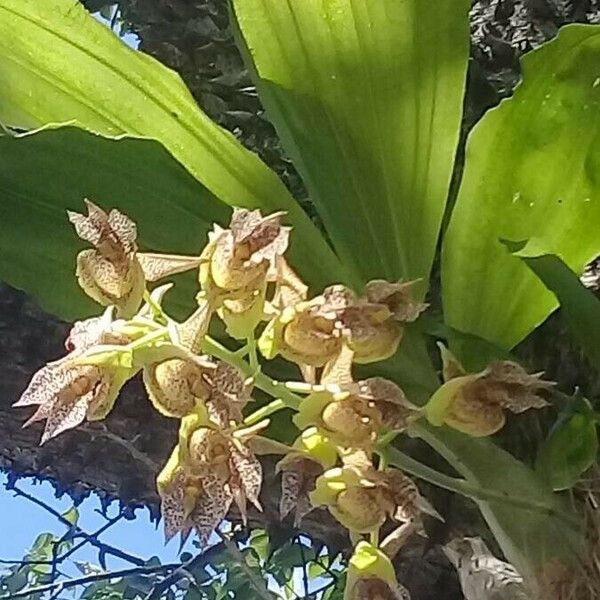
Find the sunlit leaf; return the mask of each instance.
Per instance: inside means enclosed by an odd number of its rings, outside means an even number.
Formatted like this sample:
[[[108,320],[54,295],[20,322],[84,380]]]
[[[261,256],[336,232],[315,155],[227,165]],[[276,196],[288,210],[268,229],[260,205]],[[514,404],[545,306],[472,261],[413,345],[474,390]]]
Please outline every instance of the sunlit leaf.
[[[514,346],[536,327],[558,305],[555,298],[518,259],[510,255],[501,244],[500,239],[521,240],[536,237],[547,251],[559,255],[575,273],[580,273],[587,262],[600,253],[598,226],[600,219],[600,110],[600,81],[598,67],[600,56],[600,27],[573,25],[562,29],[557,39],[525,57],[523,61],[523,82],[512,97],[488,113],[471,133],[467,146],[464,177],[444,242],[442,266],[443,300],[446,323],[461,331],[478,335],[505,348]]]
[[[33,129],[50,123],[69,122],[98,133],[117,136],[123,134],[157,139],[195,177],[213,194],[228,205],[262,209],[266,212],[287,210],[287,222],[295,227],[298,237],[304,239],[292,252],[300,271],[306,269],[318,286],[330,282],[326,274],[340,267],[323,238],[275,174],[254,154],[243,147],[232,134],[219,127],[202,112],[178,75],[147,55],[132,49],[94,18],[78,3],[71,0],[0,0],[0,123],[25,129]]]
[[[255,68],[259,92],[285,148],[300,171],[338,253],[359,281],[380,277],[428,278],[444,209],[460,127],[468,49],[467,0],[437,0],[435,10],[420,0],[401,1],[395,0],[233,0],[234,10],[244,43]]]
[[[65,127],[16,138],[0,136],[0,279],[33,294],[48,311],[71,320],[99,312],[99,308],[80,290],[75,277],[75,256],[82,245],[67,218],[66,209],[83,210],[83,198],[88,197],[104,208],[117,207],[137,222],[141,249],[198,255],[206,241],[212,221],[228,221],[227,210],[155,141],[127,138],[116,141],[72,127]],[[190,312],[194,305],[194,275],[188,275],[166,299],[171,302],[175,295],[180,313]]]

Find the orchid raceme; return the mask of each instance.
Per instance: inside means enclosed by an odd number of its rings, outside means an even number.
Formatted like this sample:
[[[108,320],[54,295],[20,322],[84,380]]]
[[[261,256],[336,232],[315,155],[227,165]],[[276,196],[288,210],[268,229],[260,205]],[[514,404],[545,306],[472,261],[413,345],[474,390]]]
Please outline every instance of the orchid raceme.
[[[95,247],[79,254],[76,274],[84,290],[101,305],[109,305],[103,316],[76,323],[66,342],[68,354],[37,372],[16,406],[39,405],[38,410],[26,424],[46,419],[42,442],[84,421],[107,417],[123,384],[140,371],[151,403],[160,414],[180,420],[178,443],[156,481],[167,540],[180,533],[185,540],[194,529],[204,545],[234,505],[241,520],[247,522],[248,503],[258,509],[264,469],[254,452],[283,455],[275,470],[281,474],[280,518],[292,515],[296,527],[313,508],[325,507],[354,537],[369,533],[372,544],[360,541],[350,562],[346,600],[406,598],[383,549],[400,548],[409,535],[423,532],[425,516],[442,518],[405,473],[387,464],[385,446],[423,416],[435,425],[446,424],[474,436],[490,435],[503,426],[506,409],[516,413],[547,405],[540,395],[552,385],[511,362],[496,362],[480,373],[468,374],[444,347],[442,353],[444,382],[424,408],[417,408],[395,381],[381,377],[354,378],[355,365],[380,361],[397,353],[406,326],[417,319],[427,305],[412,299],[413,282],[369,281],[360,295],[341,284],[331,285],[315,298],[287,262],[290,229],[282,225],[282,212],[264,216],[258,211],[235,209],[228,229],[216,225],[199,257],[138,253],[136,224],[117,210],[106,212],[87,201],[88,215],[68,214],[79,235]],[[196,308],[183,322],[174,321],[161,304],[172,283],[147,290],[147,283],[195,267],[200,285]],[[300,434],[291,447],[267,438],[268,417],[284,407],[297,411],[292,420]],[[266,360],[280,356],[297,365],[305,381],[276,381],[264,374],[256,354],[257,340],[261,353]],[[222,319],[237,348],[232,350],[206,335],[215,316]],[[254,387],[274,398],[249,414]],[[405,471],[431,479],[431,469],[413,461]],[[392,525],[396,529],[378,546],[380,529]]]
[[[444,384],[433,394],[424,410],[426,417],[431,424],[440,426],[444,423],[460,431],[476,437],[491,435],[502,429],[506,421],[505,410],[518,414],[533,408],[540,409],[548,406],[548,402],[540,394],[552,388],[554,383],[542,380],[540,374],[529,375],[519,364],[507,361],[494,362],[482,372],[475,374],[468,374],[446,348],[442,348]]]

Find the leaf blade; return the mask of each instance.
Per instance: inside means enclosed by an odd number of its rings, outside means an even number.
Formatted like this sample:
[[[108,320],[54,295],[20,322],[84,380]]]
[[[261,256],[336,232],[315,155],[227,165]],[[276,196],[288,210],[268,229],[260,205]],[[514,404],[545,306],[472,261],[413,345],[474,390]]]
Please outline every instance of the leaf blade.
[[[234,0],[233,7],[241,33],[255,66],[259,92],[287,151],[299,169],[317,207],[339,256],[364,281],[373,277],[428,279],[447,194],[460,125],[468,49],[467,2],[437,2],[435,14],[420,2],[349,0],[296,0],[284,3],[273,0]]]
[[[574,25],[563,28],[556,39],[523,59],[523,82],[512,97],[488,113],[471,133],[466,150],[466,166],[458,197],[443,244],[442,259],[443,304],[447,323],[456,329],[476,335],[509,349],[531,332],[556,306],[555,299],[518,260],[506,253],[499,240],[539,238],[546,248],[562,257],[571,269],[579,273],[588,261],[600,253],[597,225],[600,220],[600,181],[596,174],[600,159],[600,140],[596,107],[599,101],[596,64],[600,53],[600,28],[593,26]]]
[[[69,0],[51,0],[41,3],[34,0],[0,0],[0,121],[6,125],[29,129],[59,122],[70,122],[95,132],[107,135],[125,134],[156,139],[195,177],[218,198],[230,206],[260,208],[266,212],[286,210],[289,224],[293,225],[305,243],[293,245],[292,254],[320,286],[328,283],[327,272],[340,272],[339,263],[321,235],[278,178],[257,156],[243,147],[232,134],[213,123],[200,109],[178,75],[150,57],[130,48],[87,13],[82,6]]]

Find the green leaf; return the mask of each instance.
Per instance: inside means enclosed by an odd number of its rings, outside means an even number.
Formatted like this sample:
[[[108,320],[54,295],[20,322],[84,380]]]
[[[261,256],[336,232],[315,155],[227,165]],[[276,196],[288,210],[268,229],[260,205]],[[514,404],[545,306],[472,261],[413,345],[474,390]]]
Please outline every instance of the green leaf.
[[[460,127],[468,51],[468,0],[437,0],[435,10],[421,0],[289,0],[233,0],[234,13],[245,45],[255,69],[259,93],[290,157],[301,173],[339,256],[360,281],[376,278],[428,278],[444,210]]]
[[[563,564],[569,569],[579,561],[583,546],[582,528],[578,518],[569,511],[567,505],[559,495],[551,493],[533,471],[508,453],[485,438],[476,439],[449,429],[426,426],[419,428],[418,435],[458,470],[467,482],[491,493],[490,497],[476,500],[481,511],[507,558],[533,584],[540,569]],[[517,498],[527,504],[527,508],[516,507],[514,503]],[[504,498],[511,498],[513,502],[507,502]]]
[[[576,413],[569,417],[560,419],[547,438],[539,451],[536,462],[536,470],[542,479],[546,481],[552,489],[557,491],[571,489],[578,481],[582,474],[595,464],[598,452],[597,418],[590,406],[589,411]]]
[[[540,280],[548,290],[553,293],[560,304],[562,313],[568,322],[572,334],[594,366],[600,370],[600,300],[582,284],[578,276],[556,255],[547,254],[539,249],[539,243],[535,240],[531,240],[527,243],[504,242],[507,248],[523,261]]]
[[[443,245],[442,268],[443,300],[446,323],[462,331],[478,335],[505,348],[511,348],[532,331],[557,305],[556,299],[519,260],[506,252],[499,240],[539,239],[547,250],[561,257],[573,271],[580,273],[585,264],[600,253],[598,226],[600,219],[600,93],[598,63],[600,59],[600,26],[564,26],[556,40],[529,54],[523,59],[523,82],[512,97],[488,113],[471,133],[467,146],[464,176]]]
[[[36,296],[46,310],[71,321],[101,311],[80,289],[74,276],[76,253],[85,246],[77,237],[67,218],[66,209],[80,211],[84,209],[82,198],[88,197],[105,208],[118,207],[138,223],[140,247],[145,250],[198,255],[206,241],[211,222],[227,220],[227,210],[155,141],[126,138],[117,141],[89,133],[74,127],[65,127],[20,137],[0,137],[0,279]],[[181,276],[180,282],[166,298],[166,304],[176,307],[178,316],[185,316],[194,307],[195,275]]]
[[[298,242],[291,254],[299,270],[310,275],[315,286],[329,284],[328,274],[337,271],[343,279],[339,263],[321,235],[275,174],[254,154],[243,147],[232,134],[213,123],[199,108],[179,76],[149,56],[130,48],[94,18],[78,3],[71,0],[0,0],[0,121],[7,125],[30,129],[57,122],[71,122],[89,130],[107,135],[127,134],[156,139],[195,177],[213,194],[228,205],[261,209],[266,212],[286,210],[288,223],[294,226]]]
[[[262,529],[254,529],[250,534],[248,542],[261,560],[266,561],[269,555],[270,542],[268,533]]]

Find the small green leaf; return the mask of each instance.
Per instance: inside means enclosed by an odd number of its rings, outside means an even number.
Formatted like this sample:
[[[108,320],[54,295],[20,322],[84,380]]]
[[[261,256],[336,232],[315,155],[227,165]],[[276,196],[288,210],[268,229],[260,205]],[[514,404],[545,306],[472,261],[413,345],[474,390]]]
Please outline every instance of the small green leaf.
[[[556,491],[566,490],[573,487],[585,471],[595,464],[598,452],[598,444],[597,425],[595,415],[590,412],[586,414],[576,413],[552,430],[549,436],[540,449],[536,462],[536,472]]]
[[[262,561],[266,561],[269,555],[269,537],[266,531],[262,529],[256,529],[251,532],[249,539],[249,544],[255,551]]]
[[[79,519],[79,513],[78,509],[74,506],[73,506],[64,513],[62,514],[63,518],[73,525],[76,525]]]

